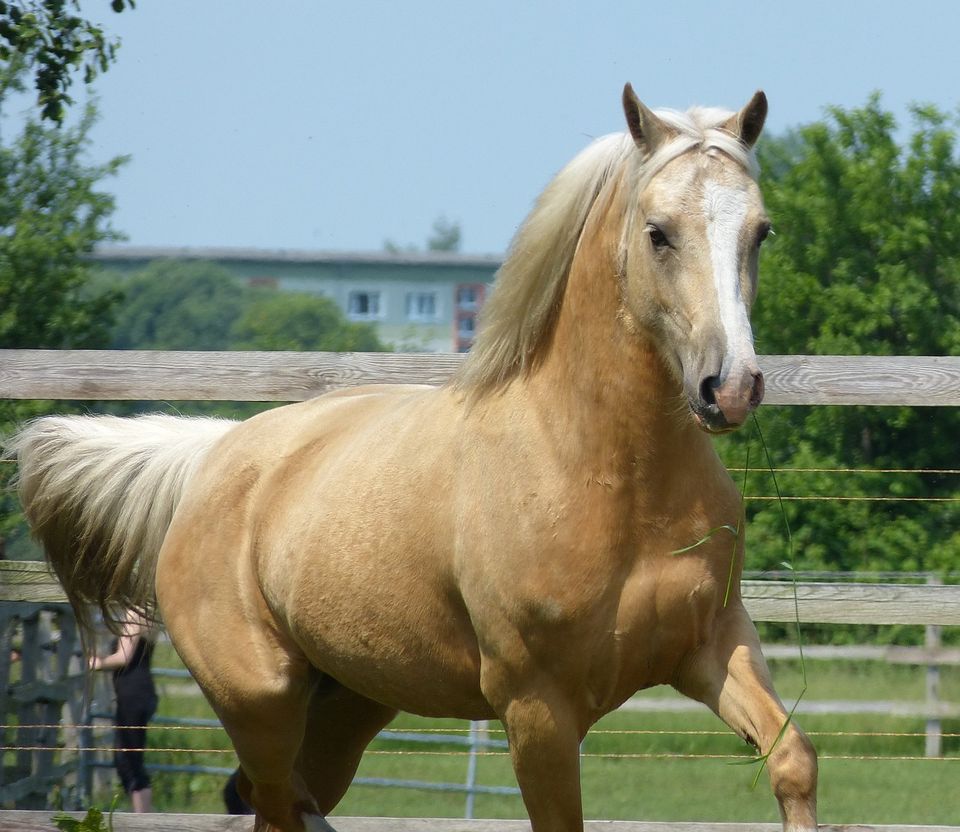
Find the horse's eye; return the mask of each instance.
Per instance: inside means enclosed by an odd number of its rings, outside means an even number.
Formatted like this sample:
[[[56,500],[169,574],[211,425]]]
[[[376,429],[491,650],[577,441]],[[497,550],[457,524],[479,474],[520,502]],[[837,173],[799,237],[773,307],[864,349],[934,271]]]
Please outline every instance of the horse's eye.
[[[756,243],[758,249],[768,237],[772,231],[770,222],[766,222],[761,225],[758,231]]]
[[[668,239],[662,230],[656,226],[650,224],[647,229],[651,243],[655,249],[660,250],[669,246],[670,244]]]

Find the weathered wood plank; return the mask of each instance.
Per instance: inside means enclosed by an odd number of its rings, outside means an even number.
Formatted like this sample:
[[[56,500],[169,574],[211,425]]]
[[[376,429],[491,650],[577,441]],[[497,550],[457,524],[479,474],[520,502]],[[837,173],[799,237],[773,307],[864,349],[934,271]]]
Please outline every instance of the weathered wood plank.
[[[843,356],[761,356],[760,361],[766,384],[765,404],[836,405],[872,405],[953,406],[960,405],[960,357],[952,356],[929,357]]]
[[[849,624],[921,624],[960,625],[960,586],[934,585],[896,585],[809,583],[782,581],[756,581],[744,580],[741,585],[744,603],[749,614],[755,621],[792,622],[798,617],[801,622]]]
[[[373,383],[441,384],[450,377],[463,358],[456,354],[249,352],[204,352],[41,350],[0,350],[0,398],[22,399],[296,401],[307,399],[335,389]]]
[[[796,713],[801,716],[810,715],[875,715],[904,718],[925,718],[952,719],[960,717],[960,705],[947,702],[902,701],[898,700],[877,701],[873,700],[813,700],[801,699],[796,706]],[[678,696],[648,696],[630,698],[619,707],[622,711],[645,713],[708,713],[707,706],[694,700]],[[790,699],[788,707],[794,703]]]
[[[0,560],[0,602],[62,603],[67,600],[56,576],[44,562],[35,562]]]
[[[235,816],[172,814],[138,814],[117,812],[113,816],[113,831],[118,832],[164,832],[176,830],[183,832],[253,832],[253,819],[249,816]],[[34,811],[0,810],[0,832],[56,832],[57,828],[52,821],[55,811]],[[84,814],[69,811],[70,816],[80,819]]]
[[[457,354],[239,352],[86,351],[68,350],[0,350],[0,398],[24,399],[300,401],[335,388],[374,383],[410,383],[441,384],[450,377],[464,357]],[[800,404],[960,406],[960,357],[806,356],[761,356],[760,362],[766,376],[766,403],[775,405]]]
[[[796,588],[800,621],[808,623],[936,624],[947,625],[960,625],[960,586],[938,585],[889,585],[798,582]],[[0,601],[17,601],[58,603],[67,600],[55,576],[43,562],[0,561]],[[791,622],[795,620],[794,595],[795,585],[788,581],[765,581],[743,580],[741,588],[745,606],[755,621]]]
[[[340,832],[529,832],[530,826],[527,820],[474,820],[431,818],[368,818],[330,817],[330,823]],[[148,814],[116,813],[113,818],[115,832],[166,832],[171,829],[186,832],[250,832],[254,826],[252,817],[193,814]],[[780,823],[718,823],[682,822],[599,821],[585,821],[585,832],[781,832]],[[0,832],[56,832],[50,820],[52,812],[0,811]],[[864,824],[852,825],[821,825],[820,832],[960,832],[960,827],[949,826]],[[78,813],[68,813],[75,817],[83,817]]]
[[[803,657],[807,660],[881,661],[891,664],[920,665],[960,665],[960,648],[940,647],[930,648],[919,646],[847,645],[811,645],[803,648]],[[763,646],[763,652],[767,659],[796,660],[800,659],[800,649],[797,645],[771,644]]]
[[[18,801],[32,795],[43,794],[57,785],[61,784],[65,778],[76,770],[76,763],[72,761],[52,765],[52,759],[45,772],[37,773],[11,783],[0,786],[0,800],[4,803]],[[49,759],[53,755],[44,753],[43,755]],[[4,814],[0,809],[0,815]]]

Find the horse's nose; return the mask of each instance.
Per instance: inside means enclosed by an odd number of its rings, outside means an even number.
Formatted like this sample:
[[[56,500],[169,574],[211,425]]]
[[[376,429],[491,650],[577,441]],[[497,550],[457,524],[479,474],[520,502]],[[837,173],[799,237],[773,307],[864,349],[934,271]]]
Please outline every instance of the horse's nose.
[[[761,404],[764,394],[764,378],[761,370],[755,366],[745,367],[742,372],[735,375],[731,374],[724,381],[715,376],[704,380],[701,385],[701,396],[710,409],[716,408],[717,414],[726,427],[736,427],[742,425],[750,413]]]

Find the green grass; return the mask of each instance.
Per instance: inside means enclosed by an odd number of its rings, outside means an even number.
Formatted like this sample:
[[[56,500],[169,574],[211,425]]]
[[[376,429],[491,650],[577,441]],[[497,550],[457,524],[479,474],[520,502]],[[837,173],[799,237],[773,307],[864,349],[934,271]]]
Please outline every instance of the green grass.
[[[779,813],[765,774],[753,789],[757,764],[736,765],[729,759],[650,758],[643,755],[736,755],[749,762],[752,752],[707,711],[687,714],[645,714],[617,712],[602,719],[584,742],[582,776],[585,815],[590,818],[683,821],[776,821]],[[923,756],[924,737],[822,736],[832,732],[861,733],[868,732],[923,733],[923,720],[863,714],[858,716],[808,716],[798,720],[812,736],[821,756],[819,806],[822,823],[951,824],[960,816],[960,737],[944,738],[945,760],[895,760],[890,757]],[[923,700],[924,669],[867,662],[807,662],[808,699]],[[377,741],[361,763],[358,776],[464,783],[468,761],[461,747]],[[340,815],[463,817],[465,794],[353,785],[336,811]],[[155,804],[162,811],[221,812],[223,776],[158,774],[154,778]],[[153,729],[149,734],[152,746],[230,749],[222,732]],[[208,705],[181,683],[161,682],[161,714],[181,716],[211,716]],[[478,783],[486,785],[516,785],[506,754],[486,754],[478,759]],[[476,797],[475,814],[479,817],[525,817],[520,797],[482,796]],[[775,682],[789,708],[802,684],[797,661],[772,662]],[[222,766],[235,765],[233,754],[152,752],[148,756],[154,762],[180,761]],[[407,730],[465,729],[465,723],[401,715],[391,727]],[[943,668],[940,694],[945,701],[960,701],[960,668]],[[943,730],[960,734],[960,721],[944,722]],[[671,690],[659,687],[645,696],[670,696]],[[876,761],[832,757],[886,757]],[[166,655],[156,664],[174,666]],[[109,803],[109,795],[102,795],[99,803]],[[721,733],[685,734],[689,731]]]

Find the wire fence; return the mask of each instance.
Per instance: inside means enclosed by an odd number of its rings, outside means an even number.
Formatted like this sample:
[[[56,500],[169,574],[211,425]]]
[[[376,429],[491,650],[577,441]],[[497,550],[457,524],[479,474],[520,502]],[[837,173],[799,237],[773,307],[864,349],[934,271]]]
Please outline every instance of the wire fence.
[[[365,753],[381,756],[443,756],[458,757],[471,755],[508,757],[509,753],[503,729],[493,729],[466,727],[462,729],[419,729],[415,732],[388,728],[379,733],[377,739],[383,741],[454,744],[461,740],[466,744],[473,743],[470,735],[475,732],[488,738],[480,740],[480,746],[496,746],[485,750],[459,749],[371,749]],[[594,729],[589,736],[642,736],[731,737],[731,731],[714,730],[649,729]],[[750,754],[719,754],[663,752],[598,752],[580,751],[583,757],[608,758],[632,758],[674,757],[686,759],[749,758]],[[807,735],[814,738],[922,739],[927,735],[923,731],[829,731],[807,730]],[[93,730],[103,735],[112,734],[112,726],[102,726],[58,724],[11,724],[0,725],[1,730]],[[106,747],[100,744],[52,748],[48,745],[3,745],[0,751],[45,751],[102,752]],[[822,759],[854,759],[880,761],[892,759],[929,759],[944,762],[960,762],[960,755],[931,758],[884,754],[862,755],[833,755],[826,753]],[[153,745],[148,751],[184,754],[235,754],[231,747],[184,747]],[[218,727],[203,727],[173,721],[165,725],[125,726],[156,731],[216,731],[226,737],[225,731]],[[945,732],[940,735],[948,739],[960,738],[960,732]],[[131,752],[141,750],[137,748],[116,748],[110,744],[110,750]],[[495,735],[503,740],[489,739]]]

